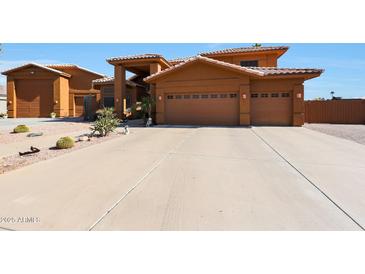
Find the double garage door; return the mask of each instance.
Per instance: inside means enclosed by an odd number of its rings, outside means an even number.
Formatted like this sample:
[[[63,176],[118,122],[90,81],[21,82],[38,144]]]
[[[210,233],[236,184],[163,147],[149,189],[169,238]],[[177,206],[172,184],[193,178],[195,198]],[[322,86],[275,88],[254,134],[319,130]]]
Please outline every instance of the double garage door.
[[[16,99],[17,117],[48,117],[53,110],[53,80],[23,80],[16,80]]]
[[[203,125],[232,126],[239,125],[239,99],[238,93],[220,93],[173,93],[165,95],[165,122],[168,124]],[[251,125],[292,125],[292,100],[290,92],[272,92],[254,93],[251,93]]]
[[[231,126],[239,124],[239,110],[238,93],[180,93],[178,94],[167,94],[165,97],[165,120],[167,124],[200,125],[206,125]]]

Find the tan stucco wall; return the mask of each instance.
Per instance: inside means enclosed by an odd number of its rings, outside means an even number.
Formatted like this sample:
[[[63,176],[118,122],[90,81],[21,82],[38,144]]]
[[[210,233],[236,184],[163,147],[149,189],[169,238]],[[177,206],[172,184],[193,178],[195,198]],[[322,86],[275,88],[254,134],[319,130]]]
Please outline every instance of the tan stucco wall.
[[[63,77],[59,77],[53,81],[53,102],[54,106],[53,107],[53,111],[56,113],[57,117],[68,117],[69,115],[69,80]]]

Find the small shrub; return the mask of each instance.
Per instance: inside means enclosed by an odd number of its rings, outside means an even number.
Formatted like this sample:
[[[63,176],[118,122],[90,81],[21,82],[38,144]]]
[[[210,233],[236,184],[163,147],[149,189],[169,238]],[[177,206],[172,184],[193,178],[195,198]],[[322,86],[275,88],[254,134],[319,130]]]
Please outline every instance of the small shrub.
[[[55,112],[51,112],[50,115],[51,118],[56,118],[56,113]]]
[[[13,129],[14,134],[15,133],[22,133],[29,132],[30,130],[30,128],[25,125],[19,125],[17,126]]]
[[[99,135],[103,137],[114,131],[118,126],[120,123],[120,119],[117,118],[116,114],[114,114],[114,109],[112,108],[105,108],[97,111],[97,115],[96,119],[91,128],[92,132],[92,135],[94,135],[96,131],[97,133],[98,131]]]
[[[75,142],[74,143],[74,139],[72,137],[66,136],[68,137],[63,137],[58,140],[56,144],[56,147],[59,149],[68,149],[73,147]]]

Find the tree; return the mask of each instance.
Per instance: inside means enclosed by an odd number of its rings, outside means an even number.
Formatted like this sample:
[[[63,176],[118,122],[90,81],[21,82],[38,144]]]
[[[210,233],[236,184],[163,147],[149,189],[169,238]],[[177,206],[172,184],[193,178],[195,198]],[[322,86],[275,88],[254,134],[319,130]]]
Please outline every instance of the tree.
[[[259,43],[256,43],[251,46],[253,47],[259,47],[263,46]]]

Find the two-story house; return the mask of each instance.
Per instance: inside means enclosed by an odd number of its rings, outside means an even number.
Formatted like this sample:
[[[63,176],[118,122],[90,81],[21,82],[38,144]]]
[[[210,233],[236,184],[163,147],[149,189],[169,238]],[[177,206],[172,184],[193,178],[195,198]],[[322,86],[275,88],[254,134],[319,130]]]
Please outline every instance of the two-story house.
[[[149,92],[155,99],[156,104],[154,117],[157,124],[215,125],[243,126],[254,125],[287,125],[300,126],[304,124],[304,81],[319,76],[324,71],[320,69],[296,68],[281,68],[277,67],[278,60],[289,48],[284,46],[276,47],[249,47],[228,49],[201,53],[196,56],[184,59],[167,60],[160,54],[146,54],[108,58],[107,62],[114,65],[114,103],[116,111],[122,116],[126,107],[127,81],[125,75],[126,70],[130,71],[139,76],[143,76]]]

